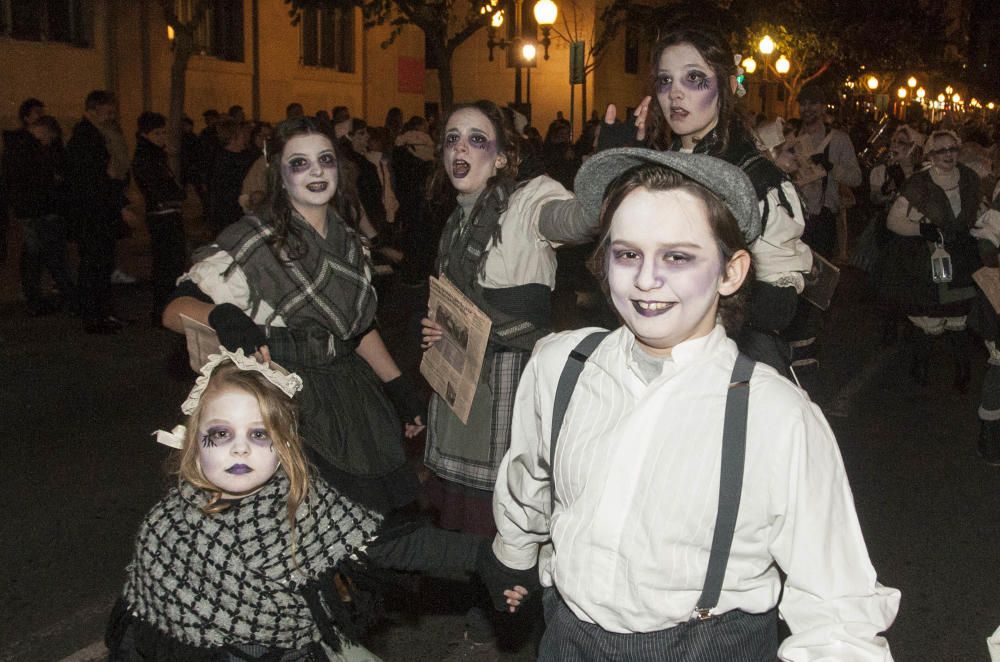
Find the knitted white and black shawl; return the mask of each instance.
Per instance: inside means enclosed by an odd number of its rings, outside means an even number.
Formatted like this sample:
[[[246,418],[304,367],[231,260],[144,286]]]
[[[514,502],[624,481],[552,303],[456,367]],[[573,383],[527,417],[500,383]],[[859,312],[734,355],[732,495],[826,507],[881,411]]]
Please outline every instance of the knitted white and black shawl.
[[[148,513],[137,536],[135,557],[129,569],[122,600],[131,617],[186,645],[201,648],[237,647],[253,644],[273,649],[294,650],[322,641],[338,651],[342,640],[355,640],[360,620],[351,611],[366,607],[363,599],[345,602],[334,588],[334,573],[350,576],[381,523],[381,517],[347,500],[321,481],[314,481],[306,501],[298,510],[295,555],[293,560],[286,506],[289,482],[281,470],[261,491],[234,504],[223,512],[207,515],[199,509],[207,495],[186,483],[174,489]]]

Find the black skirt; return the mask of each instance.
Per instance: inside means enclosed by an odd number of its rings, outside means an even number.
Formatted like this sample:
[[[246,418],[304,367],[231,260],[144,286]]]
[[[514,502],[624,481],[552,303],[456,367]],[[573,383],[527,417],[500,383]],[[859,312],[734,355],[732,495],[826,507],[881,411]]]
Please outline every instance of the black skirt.
[[[340,341],[323,329],[303,330],[271,327],[267,342],[273,359],[283,367],[300,375],[303,380],[303,391],[295,397],[300,407],[300,431],[310,459],[323,479],[352,499],[378,512],[387,512],[411,503],[416,497],[419,485],[415,474],[406,461],[402,444],[402,423],[393,406],[385,395],[380,381],[371,368],[355,351],[358,342]]]

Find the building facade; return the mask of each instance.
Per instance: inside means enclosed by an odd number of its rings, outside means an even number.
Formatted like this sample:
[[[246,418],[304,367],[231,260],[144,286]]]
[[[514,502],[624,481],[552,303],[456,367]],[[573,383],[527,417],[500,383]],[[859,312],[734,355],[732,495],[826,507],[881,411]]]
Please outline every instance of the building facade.
[[[197,33],[200,52],[192,57],[187,68],[185,110],[200,129],[202,111],[211,108],[224,112],[232,105],[241,105],[249,117],[275,122],[284,117],[286,105],[297,100],[309,114],[342,105],[371,124],[381,125],[389,107],[400,106],[405,117],[432,112],[438,107],[440,89],[435,69],[426,67],[423,31],[406,25],[390,46],[382,48],[391,31],[388,27],[363,28],[360,10],[306,10],[293,18],[283,0],[214,0]],[[29,97],[40,98],[67,129],[81,116],[84,95],[92,89],[110,89],[118,95],[123,126],[130,135],[134,118],[145,110],[168,112],[172,57],[172,39],[159,0],[64,0],[42,3],[25,0],[0,0],[0,86],[5,92],[0,110],[0,126],[15,126],[18,103]],[[534,125],[544,131],[558,111],[580,122],[583,106],[583,86],[570,86],[570,43],[553,33],[547,61],[540,46],[535,66],[522,70],[522,101],[530,101]],[[648,81],[648,53],[641,53],[636,39],[630,42],[622,32],[586,79],[587,114],[612,102],[626,108],[637,105]],[[515,73],[502,50],[489,61],[488,31],[482,28],[458,48],[453,58],[455,102],[485,97],[502,104],[515,101]],[[565,1],[559,11],[571,12],[561,34],[589,43],[601,0]],[[197,0],[172,0],[180,19],[189,18]]]

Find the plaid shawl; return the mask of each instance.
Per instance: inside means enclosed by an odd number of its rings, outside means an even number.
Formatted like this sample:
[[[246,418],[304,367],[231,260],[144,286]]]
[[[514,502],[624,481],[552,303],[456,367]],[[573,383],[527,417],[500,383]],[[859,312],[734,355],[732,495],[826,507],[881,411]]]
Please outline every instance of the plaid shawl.
[[[255,644],[271,649],[292,650],[303,648],[322,639],[336,651],[344,638],[351,639],[352,626],[344,604],[335,593],[332,572],[342,571],[364,552],[381,524],[381,517],[351,502],[321,481],[315,481],[297,516],[296,546],[293,558],[286,507],[289,482],[280,470],[262,490],[220,513],[205,515],[198,506],[206,496],[188,483],[182,483],[154,507],[141,525],[123,594],[129,613],[163,634],[198,649]]]
[[[288,256],[287,246],[277,253],[270,242],[274,236],[274,227],[266,220],[249,214],[222,231],[214,244],[195,256],[195,260],[221,250],[227,251],[246,276],[251,292],[251,316],[255,316],[261,302],[266,302],[273,310],[264,324],[268,326],[279,315],[289,328],[307,328],[317,324],[339,338],[346,340],[359,335],[372,326],[377,306],[376,293],[372,285],[369,257],[357,233],[331,211],[328,216],[327,236],[323,237],[299,216],[293,214],[293,221],[298,231],[304,235],[303,254],[292,261]]]

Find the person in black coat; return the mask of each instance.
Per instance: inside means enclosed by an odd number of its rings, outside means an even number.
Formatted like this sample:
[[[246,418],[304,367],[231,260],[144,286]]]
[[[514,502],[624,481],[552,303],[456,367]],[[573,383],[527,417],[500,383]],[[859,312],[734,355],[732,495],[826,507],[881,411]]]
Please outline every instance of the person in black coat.
[[[109,174],[108,167],[111,157],[99,125],[114,121],[116,113],[116,101],[113,94],[104,90],[94,90],[86,96],[84,117],[75,126],[67,147],[67,178],[70,204],[74,214],[80,255],[79,278],[80,312],[86,333],[110,334],[118,332],[124,324],[114,315],[110,276],[115,267],[115,247],[119,234],[123,204],[119,189]]]
[[[341,140],[344,155],[355,165],[357,172],[357,185],[358,195],[365,213],[372,226],[377,230],[380,235],[384,233],[386,217],[385,209],[382,197],[382,186],[376,166],[366,158],[369,139],[367,124],[364,120],[353,118],[349,121],[351,125],[347,134]]]
[[[206,213],[206,221],[214,236],[220,232],[227,226],[239,220],[243,214],[239,201],[243,180],[258,155],[253,150],[249,150],[251,126],[247,123],[241,124],[234,119],[224,118],[214,125],[221,147],[217,152],[212,162],[207,183],[208,195]]]
[[[186,258],[186,248],[181,209],[185,196],[170,167],[165,147],[167,142],[166,118],[161,114],[153,112],[144,112],[138,117],[137,140],[132,167],[133,174],[146,203],[145,217],[151,240],[153,308],[151,316],[154,324],[159,326],[163,311],[174,289],[177,279],[184,273]]]
[[[67,235],[65,218],[66,204],[65,159],[61,130],[57,121],[52,116],[44,116],[18,130],[4,133],[3,177],[11,208],[22,229],[20,268],[22,290],[30,315],[35,316],[53,312],[63,305],[72,305],[74,288],[67,261]],[[44,269],[49,271],[59,291],[60,303],[47,301],[43,295],[41,284]]]

